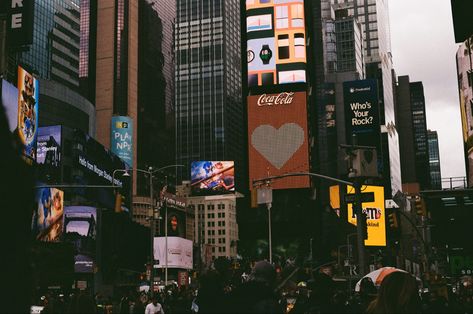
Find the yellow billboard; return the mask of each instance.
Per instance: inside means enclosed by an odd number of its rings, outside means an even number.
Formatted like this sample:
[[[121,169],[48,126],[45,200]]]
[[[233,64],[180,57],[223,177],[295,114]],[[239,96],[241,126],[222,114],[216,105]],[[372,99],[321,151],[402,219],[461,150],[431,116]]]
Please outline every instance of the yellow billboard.
[[[363,212],[365,212],[367,216],[367,221],[368,237],[365,241],[365,246],[386,246],[385,210],[384,187],[378,186],[362,186],[362,193],[373,192],[374,194],[374,202],[370,202],[362,203]],[[354,214],[352,204],[347,204],[348,216],[348,222],[356,226],[357,222],[355,212]],[[347,194],[354,194],[355,190],[353,186],[347,186]]]

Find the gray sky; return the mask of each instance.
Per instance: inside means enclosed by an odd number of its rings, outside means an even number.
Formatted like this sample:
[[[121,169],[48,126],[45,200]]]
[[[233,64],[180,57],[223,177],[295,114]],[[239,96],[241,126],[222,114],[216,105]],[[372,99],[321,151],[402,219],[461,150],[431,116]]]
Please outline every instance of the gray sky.
[[[444,0],[390,0],[389,5],[393,62],[397,75],[409,75],[411,81],[422,81],[426,100],[427,116],[427,128],[438,131],[442,177],[465,176],[465,164],[463,154],[463,147],[457,83],[456,78],[456,64],[455,57],[459,44],[455,44],[453,29],[450,1]]]

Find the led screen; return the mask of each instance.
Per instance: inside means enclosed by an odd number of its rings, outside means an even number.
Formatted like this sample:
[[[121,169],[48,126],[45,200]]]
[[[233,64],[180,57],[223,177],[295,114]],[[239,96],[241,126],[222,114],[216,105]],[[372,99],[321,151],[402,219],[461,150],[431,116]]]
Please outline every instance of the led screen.
[[[29,158],[36,159],[36,145],[38,125],[38,111],[39,89],[39,85],[38,80],[22,68],[18,66],[18,131],[21,142],[24,146],[24,155]]]
[[[234,170],[234,161],[194,161],[191,165],[191,187],[194,195],[219,194],[233,193],[235,191]]]
[[[74,271],[77,273],[90,273],[94,272],[94,264],[96,252],[97,213],[97,209],[93,207],[83,206],[66,206],[64,210],[64,241],[67,242],[73,243],[76,250]]]
[[[283,92],[278,94],[263,94],[248,97],[248,127],[250,186],[254,185],[252,180],[296,172],[309,172],[307,117],[306,92]],[[291,177],[275,180],[272,184],[273,189],[304,188],[309,187],[309,180],[307,176]]]
[[[124,116],[113,116],[111,122],[111,151],[125,162],[132,168],[133,162],[133,145],[132,147],[133,139],[133,121],[130,117]]]
[[[32,223],[32,233],[37,240],[49,242],[59,242],[63,231],[63,214],[64,192],[58,189],[46,187],[48,188],[41,188],[36,190],[36,208],[33,212]]]
[[[246,0],[247,48],[248,80],[249,87],[294,83],[306,83],[306,43],[304,5],[304,0]]]
[[[2,103],[5,109],[9,126],[10,131],[13,132],[17,128],[18,122],[18,89],[13,85],[9,83],[5,80],[2,80],[2,87],[1,91],[2,93],[1,97]]]

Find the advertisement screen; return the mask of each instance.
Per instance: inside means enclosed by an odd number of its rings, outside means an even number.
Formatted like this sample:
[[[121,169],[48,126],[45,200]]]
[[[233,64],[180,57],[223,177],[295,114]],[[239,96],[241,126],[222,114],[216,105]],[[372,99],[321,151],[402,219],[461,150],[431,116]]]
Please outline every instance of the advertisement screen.
[[[178,237],[167,237],[167,268],[172,268],[193,269],[193,249],[192,242],[193,241]],[[159,261],[159,265],[156,266],[159,268],[166,268],[166,237],[154,237],[154,259]]]
[[[55,188],[41,188],[36,190],[36,210],[33,211],[32,224],[32,233],[37,240],[49,242],[59,242],[63,231],[63,212],[64,192]]]
[[[357,134],[371,132],[379,132],[379,110],[378,99],[377,80],[358,80],[358,81],[343,82],[344,94],[345,114],[347,137],[354,133]]]
[[[113,116],[111,123],[111,151],[125,162],[132,168],[133,162],[133,149],[132,145],[133,141],[133,121],[130,117],[124,116]]]
[[[23,68],[19,67],[18,68],[18,131],[21,142],[24,146],[24,155],[29,158],[36,159],[36,143],[38,127],[38,112],[39,90],[39,84],[37,79],[33,77],[33,75],[27,72]]]
[[[39,176],[42,180],[48,180],[48,182],[60,182],[61,153],[61,125],[56,126],[40,127],[38,130],[37,149],[36,156],[37,167]]]
[[[283,92],[278,94],[266,94],[247,97],[248,106],[249,168],[250,186],[254,185],[252,180],[296,172],[309,172],[309,164],[307,120],[306,92]],[[310,183],[307,175],[297,177],[291,177],[275,180],[272,184],[272,189],[308,188]]]
[[[2,90],[1,100],[6,112],[7,119],[9,126],[10,131],[13,132],[17,128],[18,122],[18,89],[13,85],[2,79],[2,87],[1,92]]]
[[[370,202],[362,203],[363,212],[367,214],[368,237],[365,241],[365,246],[386,246],[386,238],[385,215],[385,210],[384,187],[376,186],[361,186],[362,193],[369,192],[374,192],[374,202]],[[355,213],[354,213],[352,204],[347,204],[348,214],[348,222],[356,226],[357,222]],[[355,189],[351,186],[347,186],[347,194],[355,194]]]
[[[94,272],[94,265],[96,250],[97,215],[97,209],[93,207],[83,206],[66,206],[64,210],[64,241],[73,244],[76,250],[74,271],[77,273],[90,273]]]
[[[293,83],[306,83],[306,47],[304,0],[279,0],[269,1],[247,0],[246,5],[248,82],[249,87]]]
[[[234,170],[234,161],[195,161],[191,163],[191,187],[193,195],[204,195],[233,193],[235,191]]]

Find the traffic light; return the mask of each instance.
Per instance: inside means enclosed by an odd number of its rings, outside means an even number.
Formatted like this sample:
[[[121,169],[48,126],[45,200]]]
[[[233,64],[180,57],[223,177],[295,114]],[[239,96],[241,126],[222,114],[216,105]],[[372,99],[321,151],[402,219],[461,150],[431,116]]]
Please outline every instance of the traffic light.
[[[126,201],[125,196],[120,193],[117,192],[116,194],[115,205],[115,212],[118,213],[122,212],[122,206],[125,206],[126,203],[124,202]]]
[[[398,228],[398,223],[397,216],[395,212],[393,212],[389,214],[388,217],[389,224],[391,228]]]
[[[420,216],[424,216],[425,217],[427,215],[426,210],[426,208],[424,200],[420,197],[418,195],[415,200],[415,204],[416,214]]]

